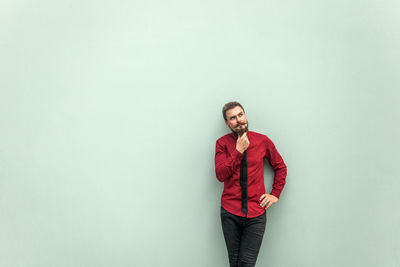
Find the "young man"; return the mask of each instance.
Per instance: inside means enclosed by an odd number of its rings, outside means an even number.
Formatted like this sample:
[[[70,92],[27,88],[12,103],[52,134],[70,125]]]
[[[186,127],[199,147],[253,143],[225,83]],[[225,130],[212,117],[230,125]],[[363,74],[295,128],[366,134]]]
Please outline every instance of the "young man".
[[[287,173],[286,165],[271,140],[265,135],[248,130],[248,122],[243,107],[237,102],[229,102],[223,108],[223,116],[227,127],[231,129],[232,133],[223,136],[216,141],[215,170],[217,179],[225,184],[221,199],[221,220],[223,232],[227,248],[231,267],[248,267],[255,266],[265,229],[266,223],[266,211],[272,204],[276,203],[284,186]],[[264,175],[264,159],[267,159],[275,173],[271,194],[265,194]]]

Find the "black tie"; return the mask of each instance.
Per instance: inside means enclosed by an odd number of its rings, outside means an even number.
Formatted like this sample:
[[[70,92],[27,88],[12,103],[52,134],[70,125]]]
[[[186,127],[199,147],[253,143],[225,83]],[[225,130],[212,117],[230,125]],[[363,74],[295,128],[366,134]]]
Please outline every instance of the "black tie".
[[[247,158],[246,151],[244,151],[243,157],[241,162],[240,173],[240,183],[242,190],[242,212],[245,214],[247,214],[248,210],[247,203],[247,187],[248,181],[247,162]]]

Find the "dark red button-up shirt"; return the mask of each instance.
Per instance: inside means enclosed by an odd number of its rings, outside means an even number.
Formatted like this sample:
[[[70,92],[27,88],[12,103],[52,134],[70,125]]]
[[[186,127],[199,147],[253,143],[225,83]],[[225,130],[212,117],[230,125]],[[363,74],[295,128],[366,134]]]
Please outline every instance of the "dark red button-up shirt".
[[[261,215],[266,210],[258,204],[260,204],[259,198],[265,193],[264,176],[264,159],[267,159],[275,172],[274,177],[271,194],[279,198],[286,181],[287,168],[281,156],[278,152],[273,143],[266,135],[261,134],[249,130],[247,134],[250,144],[247,150],[248,180],[248,211],[247,215],[241,212],[241,199],[242,193],[240,183],[240,165],[243,154],[236,149],[236,145],[237,137],[232,133],[225,135],[218,139],[216,143],[215,160],[215,170],[217,179],[221,182],[224,182],[224,188],[221,199],[221,204],[224,209],[235,215],[251,218]]]

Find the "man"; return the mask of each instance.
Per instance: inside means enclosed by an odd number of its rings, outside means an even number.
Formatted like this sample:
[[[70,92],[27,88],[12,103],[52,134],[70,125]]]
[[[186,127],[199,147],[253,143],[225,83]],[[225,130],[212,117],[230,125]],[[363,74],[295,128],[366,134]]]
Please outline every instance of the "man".
[[[248,130],[248,122],[243,108],[239,102],[229,102],[223,108],[223,116],[227,127],[231,129],[232,133],[223,136],[216,141],[215,170],[217,179],[225,184],[221,199],[221,222],[231,267],[248,267],[255,266],[265,229],[266,223],[266,210],[277,201],[284,186],[287,173],[286,165],[271,140],[265,135]],[[264,160],[265,158],[275,171],[271,194],[265,194],[264,175]]]

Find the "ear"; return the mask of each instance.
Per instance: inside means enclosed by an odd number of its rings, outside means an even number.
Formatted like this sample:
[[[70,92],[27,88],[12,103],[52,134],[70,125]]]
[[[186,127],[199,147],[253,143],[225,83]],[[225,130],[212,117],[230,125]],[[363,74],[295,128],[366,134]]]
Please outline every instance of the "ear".
[[[228,122],[229,121],[225,120],[225,123],[228,128],[229,128]]]

